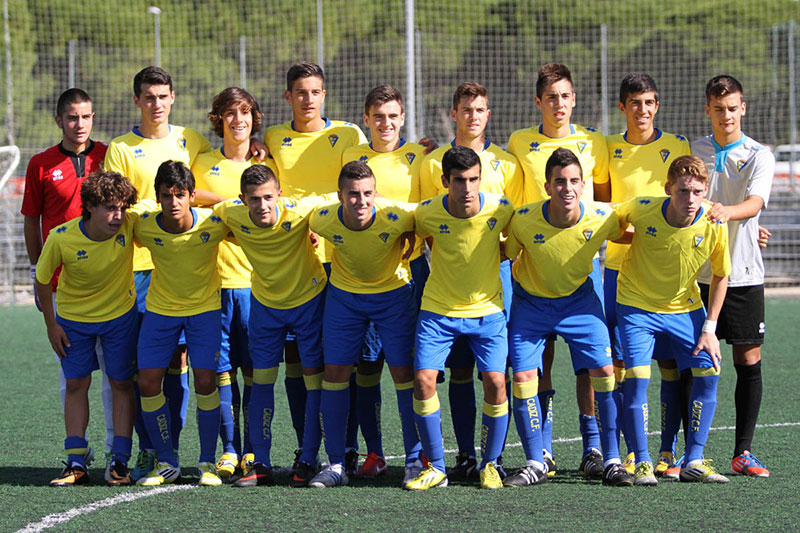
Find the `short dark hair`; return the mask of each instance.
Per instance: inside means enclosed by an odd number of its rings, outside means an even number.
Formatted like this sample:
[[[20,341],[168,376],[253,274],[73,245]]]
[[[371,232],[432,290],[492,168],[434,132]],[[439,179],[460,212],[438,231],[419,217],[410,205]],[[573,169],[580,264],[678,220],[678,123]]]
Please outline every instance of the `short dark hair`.
[[[344,165],[341,170],[338,179],[338,188],[340,192],[343,188],[344,184],[346,180],[358,180],[371,178],[375,179],[372,171],[368,165],[361,161],[351,161]]]
[[[456,146],[446,151],[442,159],[442,168],[443,174],[448,181],[450,180],[450,174],[453,169],[458,170],[468,170],[476,165],[481,166],[481,162],[479,156],[470,148],[462,146]]]
[[[656,102],[659,102],[659,96],[658,89],[655,82],[648,74],[642,73],[631,73],[624,77],[621,83],[619,94],[619,102],[625,105],[626,101],[629,96],[649,92],[654,92]]]
[[[546,88],[551,85],[557,82],[565,79],[570,82],[570,84],[574,86],[569,68],[562,64],[558,63],[548,63],[539,68],[536,84],[536,96],[541,98]]]
[[[172,160],[167,160],[160,165],[157,171],[155,178],[154,185],[157,199],[161,184],[168,188],[176,186],[180,189],[186,190],[191,194],[195,188],[195,179],[191,171],[183,162]]]
[[[276,189],[280,187],[279,180],[271,168],[265,165],[256,164],[249,167],[243,171],[240,181],[240,189],[242,194],[245,195],[246,193],[247,186],[252,185],[258,186],[270,182],[274,182]]]
[[[376,87],[369,91],[365,99],[364,112],[367,116],[371,107],[375,105],[381,105],[388,102],[397,101],[401,108],[401,112],[404,112],[404,100],[401,92],[388,84],[384,84]]]
[[[743,96],[743,88],[740,82],[731,76],[727,75],[719,75],[712,78],[706,85],[705,92],[707,102],[709,102],[711,98],[722,98],[730,94],[738,93]]]
[[[292,91],[295,81],[302,78],[313,77],[317,77],[321,79],[324,87],[325,78],[322,68],[318,65],[312,62],[306,61],[301,61],[291,65],[287,73],[286,79],[287,81],[287,90]]]
[[[66,107],[73,104],[87,102],[92,103],[91,99],[87,92],[78,88],[70,88],[61,94],[58,99],[56,109],[56,116],[60,118],[66,110]]]
[[[460,100],[465,97],[475,98],[481,96],[487,99],[487,105],[488,103],[488,91],[484,86],[476,82],[464,82],[459,85],[453,95],[452,104],[452,109],[457,110]]]
[[[112,171],[96,171],[88,176],[82,183],[80,193],[83,219],[88,220],[91,215],[88,208],[111,203],[120,202],[125,209],[136,203],[138,196],[136,190],[128,179],[120,173]]]
[[[240,105],[250,110],[252,117],[252,132],[256,132],[260,130],[262,123],[262,114],[257,102],[253,96],[243,88],[237,87],[228,87],[218,94],[214,99],[212,103],[212,110],[207,114],[212,126],[212,131],[220,137],[224,137],[223,130],[223,115],[227,110],[235,105]]]
[[[546,163],[545,174],[547,182],[551,181],[554,168],[559,167],[566,167],[570,165],[577,165],[580,172],[581,178],[583,178],[583,174],[582,167],[578,158],[571,150],[561,147],[559,147],[551,154]]]
[[[134,95],[138,98],[141,93],[141,88],[143,84],[154,85],[168,85],[171,92],[173,89],[173,84],[171,76],[162,68],[154,66],[148,66],[140,71],[134,76],[133,87]]]

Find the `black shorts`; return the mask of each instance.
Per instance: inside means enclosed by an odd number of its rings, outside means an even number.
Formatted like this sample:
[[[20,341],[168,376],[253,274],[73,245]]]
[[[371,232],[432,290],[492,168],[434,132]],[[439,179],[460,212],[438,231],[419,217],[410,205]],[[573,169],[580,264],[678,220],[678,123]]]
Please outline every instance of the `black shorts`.
[[[755,285],[753,286],[729,287],[719,316],[717,328],[717,338],[726,340],[728,344],[753,345],[760,345],[764,344],[765,320],[764,285]],[[703,302],[708,308],[708,299],[709,285],[699,284]]]

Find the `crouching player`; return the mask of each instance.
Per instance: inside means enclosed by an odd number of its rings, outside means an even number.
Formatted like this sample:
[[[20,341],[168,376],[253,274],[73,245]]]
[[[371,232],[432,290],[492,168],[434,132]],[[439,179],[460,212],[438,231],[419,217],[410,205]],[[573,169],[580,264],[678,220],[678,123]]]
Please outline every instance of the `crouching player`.
[[[431,273],[425,288],[416,333],[414,366],[415,370],[414,409],[417,426],[425,454],[430,460],[430,466],[403,486],[410,491],[448,485],[445,470],[440,405],[436,390],[436,381],[456,337],[466,336],[483,378],[484,396],[481,441],[482,462],[480,468],[481,488],[502,488],[502,481],[496,467],[496,460],[502,449],[508,422],[508,408],[505,385],[507,334],[500,277],[500,235],[511,219],[514,208],[505,196],[479,192],[481,177],[481,160],[470,148],[456,146],[445,153],[442,160],[443,182],[449,192],[422,202],[415,212],[417,235],[433,238]]]
[[[619,272],[617,292],[617,314],[626,370],[623,403],[625,423],[630,432],[636,460],[634,485],[653,485],[657,483],[648,449],[647,434],[648,408],[646,390],[650,380],[651,360],[656,336],[663,334],[671,338],[678,367],[683,371],[691,368],[693,386],[689,402],[689,429],[684,460],[679,477],[681,481],[728,482],[727,478],[717,473],[702,456],[716,407],[716,396],[721,356],[719,342],[715,334],[716,324],[726,291],[731,265],[728,249],[728,226],[710,221],[707,216],[711,204],[704,202],[708,189],[708,176],[705,164],[696,156],[680,156],[670,166],[665,187],[668,197],[638,197],[616,207],[620,221],[635,227],[632,244],[625,256]],[[712,277],[710,287],[708,314],[704,309],[696,279],[700,269],[707,260],[711,263]]]
[[[114,486],[131,484],[127,464],[131,454],[133,421],[136,411],[133,388],[138,320],[132,268],[133,250],[133,215],[125,212],[137,199],[136,191],[126,178],[115,172],[98,172],[87,177],[81,187],[82,215],[54,229],[45,243],[37,264],[37,290],[47,328],[48,337],[60,361],[66,381],[65,414],[67,462],[63,472],[50,482],[51,486],[83,485],[89,482],[84,456],[88,447],[84,432],[89,420],[88,394],[92,371],[99,369],[94,347],[99,338],[113,396],[113,412],[114,434],[111,452],[112,463],[107,484]],[[55,271],[63,265],[56,298],[57,314],[54,309],[50,281]]]
[[[632,485],[633,480],[621,464],[616,433],[617,408],[612,395],[615,387],[609,337],[600,300],[589,277],[593,270],[593,258],[605,240],[620,238],[623,233],[616,214],[606,205],[580,201],[584,185],[580,161],[569,149],[557,148],[547,160],[545,189],[551,198],[519,208],[509,226],[505,250],[511,259],[521,253],[513,268],[515,283],[509,331],[509,345],[513,372],[514,417],[527,459],[527,465],[504,480],[504,486],[524,486],[544,483],[547,479],[542,446],[542,416],[538,396],[538,380],[542,367],[542,354],[549,336],[559,334],[569,343],[575,372],[588,369],[594,391],[594,406],[604,459],[603,484],[618,486]]]
[[[200,443],[199,484],[208,486],[221,484],[215,465],[216,444],[220,421],[220,402],[216,378],[216,372],[221,342],[220,279],[216,266],[218,245],[228,234],[228,228],[208,209],[190,208],[194,198],[195,180],[190,170],[180,161],[166,161],[159,166],[154,183],[160,210],[142,214],[135,224],[135,239],[150,251],[155,266],[146,300],[146,310],[139,333],[138,350],[139,385],[143,420],[157,456],[156,466],[149,474],[137,481],[138,485],[152,486],[172,482],[180,477],[180,469],[173,448],[171,433],[171,415],[162,390],[162,382],[183,329],[185,335],[188,354],[193,371],[197,406],[197,418]]]
[[[311,480],[309,487],[323,488],[348,484],[348,477],[344,470],[346,429],[350,402],[350,377],[361,352],[361,343],[371,322],[375,324],[396,389],[406,456],[406,481],[415,477],[422,469],[414,467],[421,450],[413,416],[413,363],[412,352],[416,319],[415,291],[411,282],[408,258],[413,251],[413,245],[404,258],[403,253],[404,234],[414,231],[414,205],[376,198],[376,180],[370,168],[364,162],[354,161],[343,165],[338,182],[340,203],[318,207],[311,217],[310,228],[316,233],[331,242],[334,248],[330,284],[327,290],[323,327],[325,369],[322,385],[321,413],[329,465]]]

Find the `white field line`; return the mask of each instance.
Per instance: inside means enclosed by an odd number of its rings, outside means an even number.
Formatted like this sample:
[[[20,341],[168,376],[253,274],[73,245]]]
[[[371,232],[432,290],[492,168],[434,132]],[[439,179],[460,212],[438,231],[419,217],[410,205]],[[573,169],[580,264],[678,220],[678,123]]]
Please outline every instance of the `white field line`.
[[[77,517],[105,508],[147,497],[196,488],[196,485],[172,485],[165,487],[161,487],[150,490],[124,493],[119,495],[65,511],[48,515],[37,522],[28,524],[16,533],[37,533],[67,522]],[[757,428],[762,429],[782,427],[795,427],[800,426],[800,422],[786,422],[770,424],[758,424]],[[552,439],[554,443],[565,443],[582,441],[580,437]],[[736,428],[732,426],[714,427],[710,431],[731,431]],[[506,443],[506,447],[521,447],[521,442]],[[403,455],[386,457],[387,461],[391,460],[404,459]],[[458,450],[445,450],[445,453],[457,453]],[[656,435],[661,432],[649,432],[649,435]]]

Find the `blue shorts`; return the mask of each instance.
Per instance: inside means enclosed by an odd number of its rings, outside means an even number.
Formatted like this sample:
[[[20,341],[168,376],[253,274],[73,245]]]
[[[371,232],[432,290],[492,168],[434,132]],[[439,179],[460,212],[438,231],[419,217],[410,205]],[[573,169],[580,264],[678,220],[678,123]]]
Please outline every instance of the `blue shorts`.
[[[225,372],[237,368],[252,368],[252,362],[249,352],[248,330],[251,298],[251,289],[247,288],[228,289],[222,288],[221,293],[221,328],[222,338],[218,372]]]
[[[182,333],[185,332],[187,352],[192,367],[217,371],[221,341],[221,310],[215,310],[193,315],[181,317],[168,316],[146,311],[139,334],[138,347],[138,367],[142,369],[167,368],[174,352],[179,345]]]
[[[96,351],[96,345],[98,337],[102,347],[102,356],[105,362],[106,373],[109,379],[119,381],[132,379],[135,371],[138,317],[137,309],[135,304],[128,312],[112,320],[94,323],[74,321],[56,315],[57,322],[64,330],[71,345],[65,348],[67,356],[60,360],[65,379],[77,379],[86,377],[99,368]]]
[[[603,279],[606,322],[608,326],[609,334],[611,340],[612,354],[613,358],[618,361],[623,361],[623,352],[619,334],[619,330],[617,322],[617,308],[616,299],[618,270],[605,268]],[[674,358],[672,345],[669,336],[665,334],[656,334],[653,352],[653,359],[660,361],[666,360],[670,360]]]
[[[339,289],[332,285],[328,286],[323,321],[324,359],[326,364],[344,365],[353,364],[357,361],[360,354],[359,340],[363,339],[369,325],[373,325],[379,335],[388,366],[410,366],[413,362],[412,351],[414,344],[414,331],[417,314],[413,282],[402,287],[386,292],[371,294],[357,294]]]
[[[322,340],[322,329],[325,291],[323,291],[305,303],[291,309],[279,309],[268,307],[259,302],[255,297],[251,295],[249,329],[250,351],[253,368],[264,369],[275,367],[283,360],[284,342],[287,331],[291,330],[295,333],[302,367],[310,368],[323,367]]]
[[[462,336],[466,337],[470,350],[474,355],[479,371],[505,372],[508,350],[506,321],[504,313],[500,312],[477,318],[461,318],[449,317],[427,311],[420,311],[416,332],[414,366],[415,371],[421,369],[429,369],[444,370],[445,361],[455,340]]]
[[[569,296],[554,298],[537,297],[524,290],[517,282],[514,286],[514,297],[511,318],[509,325],[509,345],[512,368],[516,372],[542,368],[542,355],[548,338],[553,334],[560,335],[569,344],[573,367],[576,373],[583,370],[600,368],[612,364],[610,352],[610,343],[601,304],[591,279],[587,280]]]
[[[652,358],[656,338],[658,334],[667,335],[673,348],[673,356],[680,370],[692,368],[709,368],[714,366],[712,358],[707,352],[701,351],[696,357],[692,354],[706,317],[706,310],[702,308],[690,312],[675,314],[667,314],[648,312],[638,308],[617,303],[618,325],[623,348],[625,367],[630,368],[637,366],[649,366]]]

